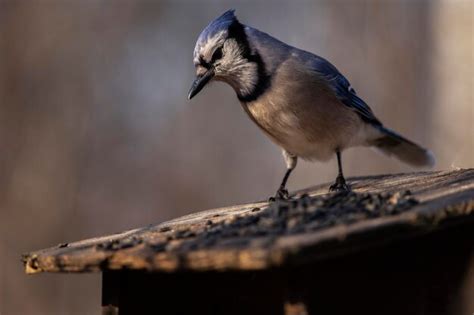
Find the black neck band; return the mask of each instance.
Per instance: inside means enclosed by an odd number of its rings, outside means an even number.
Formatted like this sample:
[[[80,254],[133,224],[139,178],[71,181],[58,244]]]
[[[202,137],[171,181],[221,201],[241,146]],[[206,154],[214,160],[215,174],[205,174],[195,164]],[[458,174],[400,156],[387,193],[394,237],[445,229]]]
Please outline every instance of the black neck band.
[[[245,29],[245,28],[238,20],[234,20],[234,22],[229,26],[228,33],[228,38],[232,38],[236,40],[242,50],[242,56],[250,62],[256,63],[257,67],[257,71],[258,79],[257,83],[251,92],[244,95],[237,93],[238,99],[242,102],[248,102],[255,101],[259,97],[269,88],[270,84],[270,78],[266,71],[265,65],[260,55],[256,52],[252,52]]]

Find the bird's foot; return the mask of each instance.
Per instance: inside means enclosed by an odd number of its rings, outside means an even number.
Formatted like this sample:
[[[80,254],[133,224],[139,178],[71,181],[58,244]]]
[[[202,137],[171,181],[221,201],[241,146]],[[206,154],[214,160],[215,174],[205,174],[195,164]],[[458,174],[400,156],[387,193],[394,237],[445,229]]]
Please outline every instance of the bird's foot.
[[[270,197],[269,200],[271,202],[273,202],[277,200],[288,200],[289,198],[289,194],[288,190],[283,187],[280,187],[276,193],[277,194],[273,197]]]
[[[346,182],[343,176],[339,175],[336,179],[335,183],[329,187],[329,191],[332,192],[347,192],[351,191],[351,189],[349,185]]]

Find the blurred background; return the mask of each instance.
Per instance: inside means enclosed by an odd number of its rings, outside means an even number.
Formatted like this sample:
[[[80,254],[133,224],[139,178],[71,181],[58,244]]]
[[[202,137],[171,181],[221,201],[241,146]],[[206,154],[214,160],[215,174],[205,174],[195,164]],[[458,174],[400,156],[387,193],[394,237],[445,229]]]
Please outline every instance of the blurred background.
[[[349,79],[354,87],[386,125],[433,150],[437,158],[436,170],[472,167],[474,154],[474,24],[474,1],[388,1],[367,0],[325,1],[200,1],[0,0],[0,315],[99,314],[101,277],[97,274],[25,276],[20,259],[22,253],[66,242],[115,232],[158,222],[199,210],[265,199],[274,193],[285,170],[280,151],[246,116],[230,87],[220,83],[213,84],[190,102],[186,98],[194,73],[192,54],[196,38],[209,21],[232,7],[242,22],[261,29],[292,45],[314,52],[331,60]],[[347,176],[412,171],[409,167],[368,149],[351,149],[343,157]],[[336,160],[324,164],[300,162],[288,185],[292,190],[334,180],[336,173]]]

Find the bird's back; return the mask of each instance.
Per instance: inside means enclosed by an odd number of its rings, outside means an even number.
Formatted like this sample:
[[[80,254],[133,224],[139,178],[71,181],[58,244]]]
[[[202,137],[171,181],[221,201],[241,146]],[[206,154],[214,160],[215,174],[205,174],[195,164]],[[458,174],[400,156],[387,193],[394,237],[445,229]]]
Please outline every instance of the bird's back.
[[[329,85],[325,77],[314,71],[313,64],[317,62],[328,62],[318,56],[290,46],[281,42],[267,34],[251,28],[248,32],[250,44],[262,57],[266,71],[271,79],[265,92],[258,98],[250,102],[244,102],[243,106],[254,121],[278,144],[288,151],[303,158],[321,160],[328,160],[337,148],[342,148],[353,145],[359,145],[365,141],[366,135],[361,133],[367,132],[363,122],[355,112],[343,104]]]

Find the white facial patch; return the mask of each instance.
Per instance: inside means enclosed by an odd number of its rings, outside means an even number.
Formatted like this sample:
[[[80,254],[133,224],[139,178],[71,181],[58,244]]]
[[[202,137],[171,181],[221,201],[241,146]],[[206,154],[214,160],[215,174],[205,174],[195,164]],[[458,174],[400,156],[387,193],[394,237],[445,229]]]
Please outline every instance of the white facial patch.
[[[223,47],[223,58],[217,63],[216,68],[218,70],[217,74],[222,80],[227,81],[237,90],[240,95],[246,95],[251,94],[258,82],[258,66],[255,62],[250,62],[242,56],[243,54],[242,48],[239,46],[235,39],[230,39],[226,40]]]
[[[227,31],[221,31],[217,33],[212,37],[208,37],[203,41],[199,41],[196,45],[194,52],[194,57],[193,61],[195,65],[200,64],[200,55],[205,60],[209,62],[211,59],[214,52],[216,48],[222,46],[226,39],[227,35]]]
[[[252,93],[259,80],[258,73],[258,66],[255,62],[251,62],[243,57],[243,49],[234,38],[227,38],[228,34],[227,31],[221,31],[212,36],[200,41],[196,44],[193,63],[197,66],[202,62],[201,57],[205,62],[210,62],[216,49],[222,46],[222,58],[215,61],[214,65],[215,75],[216,79],[229,83],[236,91],[240,96],[248,95]]]

